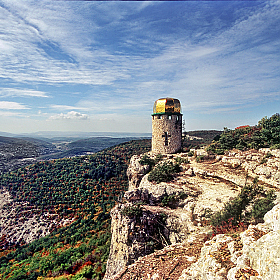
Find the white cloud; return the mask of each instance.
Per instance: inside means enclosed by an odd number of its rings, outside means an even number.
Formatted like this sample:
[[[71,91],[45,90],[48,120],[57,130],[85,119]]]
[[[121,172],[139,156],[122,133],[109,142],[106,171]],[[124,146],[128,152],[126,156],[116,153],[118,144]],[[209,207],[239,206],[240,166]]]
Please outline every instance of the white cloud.
[[[42,2],[42,4],[37,2],[23,2],[19,3],[14,1],[7,1],[4,6],[0,7],[1,31],[0,44],[5,51],[0,53],[0,58],[2,62],[0,65],[0,77],[5,79],[10,78],[17,82],[47,82],[52,84],[59,83],[85,84],[100,85],[108,85],[117,79],[121,79],[129,77],[125,72],[122,66],[125,59],[118,55],[114,56],[109,53],[103,48],[92,47],[95,42],[94,37],[94,32],[100,28],[93,21],[88,19],[83,15],[88,10],[81,10],[77,14],[74,3],[61,2],[58,4],[55,2]],[[86,4],[83,3],[82,7],[86,8]]]
[[[40,91],[36,90],[28,89],[7,88],[3,88],[1,89],[0,90],[0,96],[8,97],[41,97],[45,98],[48,97],[47,93],[45,92]]]
[[[57,110],[88,110],[87,108],[74,106],[64,105],[51,105],[50,108]]]
[[[253,106],[251,104],[260,105],[269,96],[271,102],[272,98],[279,98],[279,88],[280,54],[278,50],[280,45],[280,36],[274,36],[280,29],[280,2],[277,3],[267,3],[259,6],[257,10],[247,14],[242,20],[237,21],[227,28],[219,30],[218,36],[209,36],[200,41],[195,43],[187,38],[168,45],[162,53],[148,61],[145,68],[147,75],[156,76],[158,80],[163,80],[168,76],[165,90],[166,96],[172,96],[177,97],[181,100],[183,107],[189,110],[193,108],[199,112],[204,112],[206,107],[214,112],[237,109],[236,105],[243,104],[244,108]]]
[[[61,114],[54,115],[50,117],[49,116],[49,120],[85,120],[89,119],[88,115],[79,113],[80,112],[72,111],[71,111],[66,114],[61,113]]]
[[[17,102],[4,101],[0,101],[0,109],[9,110],[24,110],[29,108],[24,105]]]

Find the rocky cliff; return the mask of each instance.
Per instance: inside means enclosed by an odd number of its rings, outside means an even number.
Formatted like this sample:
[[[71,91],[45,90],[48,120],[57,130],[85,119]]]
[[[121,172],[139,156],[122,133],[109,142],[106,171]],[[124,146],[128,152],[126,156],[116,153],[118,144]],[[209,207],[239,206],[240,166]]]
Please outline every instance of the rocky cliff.
[[[42,215],[40,209],[36,209],[34,206],[30,206],[29,202],[22,203],[13,201],[9,192],[4,188],[0,192],[0,235],[1,239],[0,244],[0,249],[5,249],[9,246],[12,246],[22,244],[29,243],[41,237],[48,235],[54,229],[59,226],[64,226],[71,223],[74,219],[70,220],[66,219],[61,219],[57,214],[53,214],[45,211]]]
[[[279,254],[280,246],[279,238],[280,230],[280,207],[276,199],[274,208],[265,215],[264,223],[250,226],[245,232],[234,234],[220,234],[211,238],[212,230],[208,222],[209,214],[222,209],[225,203],[233,199],[239,194],[241,187],[252,182],[257,175],[264,188],[273,188],[277,195],[280,184],[280,150],[262,149],[258,151],[232,151],[224,156],[210,156],[203,150],[196,150],[191,158],[185,153],[164,156],[163,162],[180,162],[180,172],[176,174],[170,182],[162,182],[157,184],[148,180],[150,165],[141,165],[140,161],[143,156],[133,156],[127,171],[129,181],[129,189],[125,194],[122,202],[115,206],[111,212],[112,220],[112,239],[105,280],[126,279],[266,279],[276,279],[280,272]],[[150,158],[154,158],[153,154],[149,154]]]

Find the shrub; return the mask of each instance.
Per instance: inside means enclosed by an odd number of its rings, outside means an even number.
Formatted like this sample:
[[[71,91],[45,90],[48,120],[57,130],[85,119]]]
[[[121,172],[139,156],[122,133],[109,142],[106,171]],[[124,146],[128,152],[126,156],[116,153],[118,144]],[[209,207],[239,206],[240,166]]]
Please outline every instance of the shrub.
[[[175,160],[176,163],[180,165],[183,163],[187,163],[185,164],[189,163],[189,162],[188,158],[176,157]]]
[[[150,169],[151,168],[157,163],[154,162],[156,161],[152,159],[145,154],[141,159],[140,161],[139,161],[141,165],[149,165]]]
[[[175,164],[175,165],[171,162],[164,162],[160,164],[159,164],[150,172],[148,176],[148,180],[151,181],[158,183],[163,182],[167,182],[173,179],[173,174],[176,173],[180,172],[180,168],[179,164]]]
[[[255,218],[261,219],[267,211],[271,210],[274,205],[273,200],[275,199],[275,195],[273,191],[265,192],[262,187],[257,184],[257,179],[256,177],[252,185],[245,185],[242,189],[239,195],[231,201],[227,202],[222,210],[217,212],[211,217],[210,222],[212,226],[216,227],[228,222],[231,219],[232,224],[236,225],[242,222],[246,221],[247,218]],[[245,208],[251,203],[253,204],[251,213],[246,213]]]
[[[274,205],[273,200],[275,200],[276,196],[273,191],[268,191],[268,194],[267,192],[266,197],[258,199],[254,204],[252,208],[251,216],[256,220],[262,219],[266,213],[272,209],[275,204]]]
[[[159,162],[163,159],[163,155],[161,154],[156,155],[156,158],[154,159],[150,158],[149,156],[145,154],[141,159],[140,162],[141,165],[149,165],[150,169],[151,169]]]
[[[260,164],[263,164],[267,162],[267,158],[271,158],[273,155],[269,152],[261,159]]]
[[[192,157],[194,155],[194,151],[189,151],[188,154],[188,156]]]
[[[121,214],[127,216],[131,218],[136,217],[140,217],[142,214],[142,207],[138,204],[136,205],[128,206],[124,208],[121,212]]]
[[[273,156],[269,151],[265,156],[265,158],[269,158],[273,157]]]
[[[188,196],[184,193],[179,193],[181,194],[174,194],[165,196],[162,200],[161,203],[162,206],[167,206],[171,207],[175,206],[176,203],[181,199],[183,199],[187,197]]]
[[[163,155],[161,154],[157,154],[155,160],[156,165],[158,163],[163,159]]]
[[[218,225],[214,227],[212,227],[213,231],[212,236],[213,237],[218,234],[231,234],[236,237],[238,236],[237,232],[241,232],[247,229],[248,227],[248,225],[246,223],[240,222],[233,224],[233,218],[230,218],[227,222],[223,221]]]
[[[271,150],[276,149],[280,149],[280,142],[279,144],[275,144],[271,146],[270,147]]]
[[[215,139],[207,148],[207,152],[212,152],[218,154],[223,154],[227,150],[235,148],[240,150],[253,149],[257,149],[265,147],[280,148],[280,114],[275,114],[268,118],[266,117],[261,119],[256,126],[244,126],[238,127],[233,130],[226,128],[224,130],[220,137]]]
[[[196,157],[196,162],[198,162],[198,163],[203,161],[205,157],[204,155],[200,155]]]

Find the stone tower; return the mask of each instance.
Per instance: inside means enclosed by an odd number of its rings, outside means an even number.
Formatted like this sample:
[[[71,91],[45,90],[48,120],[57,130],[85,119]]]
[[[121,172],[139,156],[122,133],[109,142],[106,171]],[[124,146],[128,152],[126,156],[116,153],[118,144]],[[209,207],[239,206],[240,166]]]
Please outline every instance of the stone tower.
[[[180,101],[178,99],[170,98],[162,98],[155,101],[153,109],[152,120],[152,152],[154,153],[169,154],[178,152],[181,148],[182,134],[182,118]]]

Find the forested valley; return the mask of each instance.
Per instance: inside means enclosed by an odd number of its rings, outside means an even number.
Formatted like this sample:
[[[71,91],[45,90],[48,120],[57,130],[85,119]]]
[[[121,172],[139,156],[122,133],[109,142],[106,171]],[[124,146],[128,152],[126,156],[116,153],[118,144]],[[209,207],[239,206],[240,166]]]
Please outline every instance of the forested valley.
[[[21,279],[102,279],[106,268],[106,261],[109,253],[110,241],[110,210],[128,186],[126,171],[131,155],[145,153],[151,149],[151,139],[132,141],[109,148],[95,154],[86,156],[38,162],[12,172],[1,174],[0,179],[0,185],[8,190],[14,202],[21,203],[22,207],[18,217],[25,219],[24,214],[27,210],[40,213],[48,212],[57,215],[62,219],[68,219],[74,221],[67,226],[51,228],[51,233],[26,245],[24,241],[14,244],[7,243],[3,235],[0,241],[0,279],[20,280]],[[4,207],[9,210],[12,204],[8,203]]]

